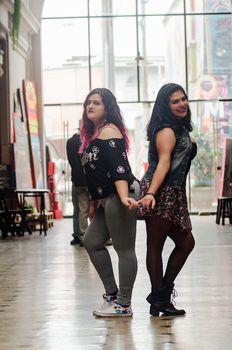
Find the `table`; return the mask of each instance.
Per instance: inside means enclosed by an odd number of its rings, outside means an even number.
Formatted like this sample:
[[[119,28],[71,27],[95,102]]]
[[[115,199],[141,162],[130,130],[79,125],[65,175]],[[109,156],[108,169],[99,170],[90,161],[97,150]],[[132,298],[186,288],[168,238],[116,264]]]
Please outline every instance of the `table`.
[[[49,193],[49,189],[38,189],[32,188],[34,189],[16,189],[15,191],[19,196],[19,201],[22,209],[24,209],[25,208],[26,200],[27,197],[40,198],[39,220],[40,224],[40,233],[41,235],[43,230],[45,236],[47,233],[46,223],[45,206],[45,194],[48,193]]]

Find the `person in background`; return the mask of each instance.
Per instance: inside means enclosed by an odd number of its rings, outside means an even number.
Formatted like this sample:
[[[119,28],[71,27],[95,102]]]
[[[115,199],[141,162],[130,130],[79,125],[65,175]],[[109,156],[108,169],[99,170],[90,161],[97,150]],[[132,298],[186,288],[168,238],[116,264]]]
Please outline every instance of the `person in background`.
[[[81,123],[78,129],[78,133],[76,133],[67,141],[66,148],[67,156],[71,169],[72,193],[73,215],[73,238],[70,243],[72,245],[78,245],[82,246],[82,239],[85,233],[88,226],[89,204],[89,195],[86,183],[86,181],[80,157],[79,150],[81,143],[79,134]]]
[[[191,114],[186,93],[180,85],[173,83],[167,83],[159,90],[147,129],[147,137],[149,141],[149,149],[148,154],[149,166],[140,183],[140,196],[139,207],[137,213],[139,219],[145,217],[147,236],[147,268],[151,283],[151,292],[146,299],[150,304],[150,314],[157,317],[160,313],[167,315],[185,315],[185,310],[176,309],[172,301],[174,282],[189,255],[194,247],[195,243],[192,233],[192,228],[187,206],[186,191],[185,193],[186,178],[192,160],[197,152],[196,142],[190,138],[189,132],[192,131]],[[163,270],[162,253],[167,237],[171,238],[175,245],[169,257],[165,272]]]
[[[128,144],[128,139],[120,110],[115,97],[109,89],[99,88],[91,91],[87,96],[84,103],[83,120],[83,126],[81,134],[81,142],[82,164],[84,168],[91,200],[90,207],[90,217],[91,221],[86,232],[83,242],[91,260],[102,281],[105,291],[103,295],[103,305],[93,312],[95,316],[103,317],[116,316],[132,316],[131,300],[133,287],[137,272],[137,260],[135,252],[136,226],[136,211],[139,192],[139,184],[132,172],[127,158]],[[109,252],[105,245],[111,237],[113,246],[118,256],[118,266],[119,284],[116,283]]]

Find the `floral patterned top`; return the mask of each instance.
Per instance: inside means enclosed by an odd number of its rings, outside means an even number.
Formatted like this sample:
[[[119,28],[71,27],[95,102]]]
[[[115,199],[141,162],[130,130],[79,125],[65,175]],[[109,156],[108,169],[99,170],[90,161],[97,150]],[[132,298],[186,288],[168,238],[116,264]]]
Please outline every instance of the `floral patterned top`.
[[[91,201],[105,198],[110,194],[117,192],[114,182],[118,180],[124,180],[128,182],[128,188],[133,192],[131,186],[135,179],[134,175],[132,173],[128,160],[125,148],[125,143],[123,138],[112,138],[104,140],[97,138],[92,140],[82,155],[82,164],[86,177],[89,192]]]

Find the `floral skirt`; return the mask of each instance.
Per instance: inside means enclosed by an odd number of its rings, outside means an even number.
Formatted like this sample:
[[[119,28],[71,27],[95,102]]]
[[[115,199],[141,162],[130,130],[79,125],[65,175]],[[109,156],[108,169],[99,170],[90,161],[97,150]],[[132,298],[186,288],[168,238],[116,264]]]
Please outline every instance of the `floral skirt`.
[[[163,218],[172,221],[174,225],[179,227],[181,231],[191,231],[192,227],[190,219],[187,205],[187,201],[185,189],[179,189],[173,188],[169,186],[164,186],[159,189],[156,195],[156,204],[154,209],[144,209],[143,207],[139,207],[137,211],[137,216],[139,220],[143,220],[155,215]],[[150,183],[147,179],[142,179],[140,185],[140,198],[142,198],[148,191]]]

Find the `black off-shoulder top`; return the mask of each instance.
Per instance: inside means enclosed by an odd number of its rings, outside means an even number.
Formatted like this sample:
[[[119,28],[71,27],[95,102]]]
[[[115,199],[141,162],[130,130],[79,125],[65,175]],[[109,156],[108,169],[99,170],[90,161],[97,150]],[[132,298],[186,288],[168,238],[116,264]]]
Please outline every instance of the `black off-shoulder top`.
[[[124,180],[128,182],[128,188],[130,192],[131,186],[135,179],[135,177],[132,173],[127,156],[124,138],[112,138],[105,140],[97,138],[92,140],[82,155],[82,165],[83,165],[91,200],[96,200],[104,198],[111,194],[117,192],[114,182],[118,180]]]

